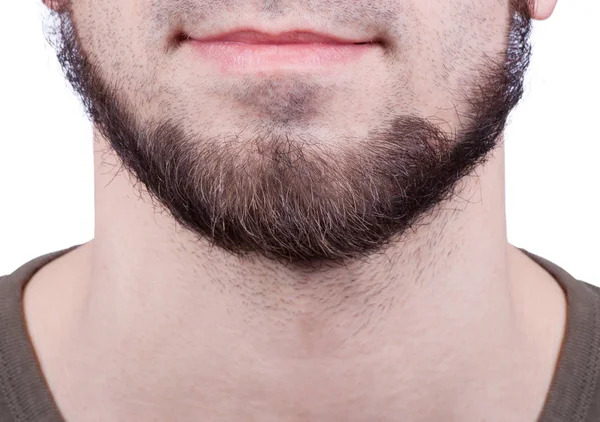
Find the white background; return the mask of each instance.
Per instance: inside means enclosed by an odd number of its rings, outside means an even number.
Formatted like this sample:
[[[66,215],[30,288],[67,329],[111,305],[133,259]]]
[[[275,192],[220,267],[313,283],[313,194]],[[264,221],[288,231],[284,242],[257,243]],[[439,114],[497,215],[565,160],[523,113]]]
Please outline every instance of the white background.
[[[560,0],[554,15],[548,21],[534,23],[534,57],[528,76],[526,97],[514,113],[506,133],[507,199],[508,238],[510,242],[556,262],[578,278],[600,286],[600,138],[598,127],[600,92],[600,23],[600,0]],[[90,240],[93,236],[93,173],[91,128],[79,104],[62,76],[52,50],[45,42],[42,30],[43,7],[40,0],[4,0],[0,5],[0,274],[8,273],[35,256]]]

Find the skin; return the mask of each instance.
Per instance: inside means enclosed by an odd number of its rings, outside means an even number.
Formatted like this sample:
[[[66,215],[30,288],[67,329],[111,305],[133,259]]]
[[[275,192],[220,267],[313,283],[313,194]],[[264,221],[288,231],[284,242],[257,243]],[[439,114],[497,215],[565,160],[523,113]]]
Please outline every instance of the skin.
[[[566,307],[563,291],[549,275],[507,241],[504,205],[503,119],[497,120],[498,132],[477,132],[494,140],[485,151],[474,141],[466,151],[480,151],[470,167],[460,161],[431,162],[467,139],[449,136],[476,126],[483,105],[474,88],[491,80],[484,59],[505,53],[510,4],[503,0],[444,0],[344,2],[271,2],[271,8],[250,7],[249,21],[278,19],[284,25],[312,23],[344,35],[379,30],[386,40],[385,54],[374,54],[350,70],[328,75],[276,74],[226,78],[172,42],[177,29],[210,32],[210,22],[229,22],[244,8],[242,2],[153,2],[149,0],[75,0],[71,3],[47,2],[57,12],[68,9],[82,46],[102,81],[119,87],[118,100],[140,125],[132,133],[172,118],[194,147],[228,158],[238,151],[254,178],[234,172],[228,179],[213,178],[220,166],[203,159],[172,162],[191,180],[222,181],[235,195],[213,195],[203,202],[195,184],[179,184],[174,173],[164,186],[142,174],[148,163],[135,156],[127,162],[128,142],[119,145],[114,127],[102,120],[99,97],[91,95],[90,115],[95,124],[95,238],[38,271],[25,290],[24,310],[32,340],[55,400],[68,421],[238,421],[398,421],[478,421],[535,420],[543,408],[564,334]],[[270,164],[248,146],[277,146],[285,136],[306,152],[307,161],[280,174],[291,192],[285,225],[272,213],[282,192],[264,188]],[[391,149],[370,156],[356,145],[385,146],[387,122],[410,114],[432,123],[442,136],[408,138],[418,125],[394,133],[394,140],[415,155],[394,157]],[[421,204],[397,225],[383,225],[367,207],[362,221],[351,204],[384,204],[392,201]],[[196,215],[177,214],[184,207],[195,209],[210,206],[209,227],[226,211],[234,234],[204,231]],[[181,146],[182,137],[141,138],[151,157],[165,164],[163,145]],[[390,190],[371,168],[389,171],[417,168]],[[309,192],[298,180],[311,180],[318,157],[338,172],[329,172]],[[540,0],[529,7],[532,19],[550,17],[556,1]],[[431,183],[424,192],[405,190],[421,173],[448,189],[437,191]],[[319,236],[317,214],[330,217],[329,237]],[[333,190],[333,176],[340,177],[356,189]],[[417,153],[419,142],[430,142],[432,155]],[[222,147],[233,132],[236,150]],[[489,100],[496,111],[513,105]],[[443,168],[455,169],[461,177],[449,178]],[[176,185],[181,195],[166,195]],[[252,227],[255,237],[239,228]]]

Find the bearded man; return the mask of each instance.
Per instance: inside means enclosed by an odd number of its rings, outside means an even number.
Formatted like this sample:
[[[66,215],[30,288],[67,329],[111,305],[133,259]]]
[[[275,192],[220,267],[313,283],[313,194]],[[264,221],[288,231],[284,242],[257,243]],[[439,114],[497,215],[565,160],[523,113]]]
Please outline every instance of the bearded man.
[[[67,78],[83,102],[94,128],[95,186],[95,234],[91,241],[35,258],[0,280],[0,374],[0,419],[4,422],[240,422],[244,421],[339,422],[591,422],[600,420],[600,288],[576,279],[554,263],[508,243],[506,235],[503,134],[508,116],[520,99],[531,50],[529,39],[532,20],[549,18],[557,0],[45,0],[52,16],[50,37]]]

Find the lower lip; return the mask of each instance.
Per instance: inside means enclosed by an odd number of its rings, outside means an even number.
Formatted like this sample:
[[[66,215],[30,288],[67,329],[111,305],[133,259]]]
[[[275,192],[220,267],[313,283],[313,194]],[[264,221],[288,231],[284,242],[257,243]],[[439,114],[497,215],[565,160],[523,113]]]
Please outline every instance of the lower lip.
[[[191,40],[189,42],[195,51],[205,59],[214,63],[224,72],[269,72],[283,70],[327,71],[358,61],[363,55],[374,48],[378,44],[327,44],[323,43],[287,44],[253,44],[237,42],[211,41],[206,42]]]

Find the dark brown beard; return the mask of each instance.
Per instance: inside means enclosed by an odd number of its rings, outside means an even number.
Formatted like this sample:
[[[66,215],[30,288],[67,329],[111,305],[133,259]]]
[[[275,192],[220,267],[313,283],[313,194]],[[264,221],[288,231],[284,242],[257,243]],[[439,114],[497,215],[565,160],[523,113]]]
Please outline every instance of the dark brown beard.
[[[510,27],[507,53],[481,64],[481,77],[473,81],[463,98],[469,105],[469,113],[463,118],[464,128],[452,137],[422,117],[398,115],[389,126],[355,149],[311,148],[290,136],[269,136],[249,140],[244,162],[240,161],[226,143],[186,135],[176,123],[168,119],[140,124],[133,109],[125,104],[109,82],[101,78],[99,70],[82,50],[68,9],[56,14],[57,26],[52,41],[67,78],[81,98],[92,121],[106,138],[128,171],[140,181],[149,193],[171,212],[176,221],[200,238],[209,240],[212,245],[239,256],[254,254],[305,270],[318,270],[320,264],[335,266],[383,251],[392,242],[400,239],[438,205],[456,195],[457,183],[484,162],[498,145],[508,116],[522,96],[524,75],[529,63],[530,53],[529,37],[531,25],[525,1],[511,0],[514,12]]]

